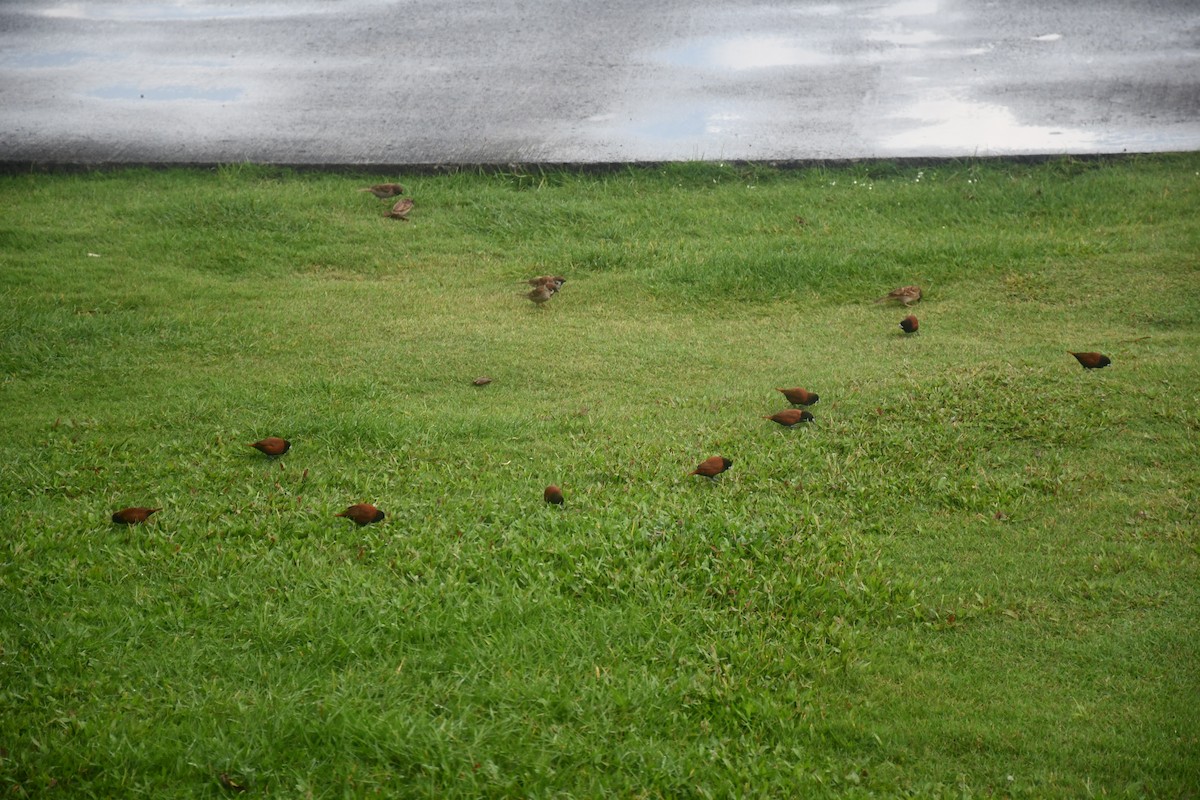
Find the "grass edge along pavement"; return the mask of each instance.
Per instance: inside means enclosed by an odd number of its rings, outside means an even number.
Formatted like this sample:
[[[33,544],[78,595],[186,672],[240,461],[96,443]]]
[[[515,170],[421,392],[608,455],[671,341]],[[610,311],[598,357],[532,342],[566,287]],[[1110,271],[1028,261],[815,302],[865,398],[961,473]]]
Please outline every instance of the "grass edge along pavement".
[[[4,178],[8,214],[0,229],[4,326],[5,586],[1,779],[28,792],[210,794],[228,781],[270,794],[555,794],[835,794],[1188,795],[1196,784],[1195,619],[1196,156],[1115,162],[918,167],[877,164],[796,173],[693,164],[604,176],[521,173],[402,179],[416,204],[408,224],[394,221],[348,177],[253,168]],[[821,391],[813,422],[789,431],[761,418],[785,407],[774,387],[800,384]],[[907,282],[924,286],[920,334],[907,338],[896,325],[907,312],[872,300]],[[523,279],[547,272],[568,277],[543,310],[522,299]],[[357,500],[378,502],[388,520],[359,530],[331,516]],[[144,526],[114,528],[109,513],[140,503],[165,509]],[[274,462],[244,446],[274,433],[296,446]],[[714,482],[685,474],[714,452],[735,463]],[[1104,350],[1113,366],[1085,372],[1066,350]],[[539,496],[550,482],[563,486],[561,509]]]

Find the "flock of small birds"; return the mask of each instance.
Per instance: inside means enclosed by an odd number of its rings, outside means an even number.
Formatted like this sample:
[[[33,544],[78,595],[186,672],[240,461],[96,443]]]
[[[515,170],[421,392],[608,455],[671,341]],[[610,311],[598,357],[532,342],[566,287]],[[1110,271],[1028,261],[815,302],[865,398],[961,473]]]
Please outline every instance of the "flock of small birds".
[[[793,406],[811,406],[819,402],[819,395],[802,387],[777,389],[793,407],[762,417],[789,429],[815,420],[815,416],[807,409]],[[565,276],[543,275],[528,279],[525,283],[533,288],[523,295],[540,308],[561,290],[566,281]],[[334,517],[350,519],[358,526],[381,522],[386,518],[386,513],[369,502],[352,504]],[[163,508],[139,507],[124,508],[111,514],[115,524],[132,525],[143,523]],[[688,475],[698,475],[713,480],[732,466],[732,459],[719,455],[706,458]],[[876,303],[899,302],[906,308],[922,300],[923,293],[919,286],[910,285],[897,288],[878,299]],[[273,436],[248,444],[268,457],[276,458],[290,451],[291,443],[283,438]],[[402,195],[406,189],[399,183],[380,183],[359,190],[381,199],[389,199]],[[1112,364],[1110,357],[1097,352],[1069,352],[1086,369],[1098,369]],[[411,198],[402,198],[383,216],[406,221],[414,205]],[[544,489],[543,498],[547,504],[562,506],[565,501],[562,489],[556,485],[549,485]],[[898,324],[907,336],[919,332],[919,321],[915,315],[909,314]],[[491,377],[481,376],[472,380],[475,386],[484,386],[493,382]]]

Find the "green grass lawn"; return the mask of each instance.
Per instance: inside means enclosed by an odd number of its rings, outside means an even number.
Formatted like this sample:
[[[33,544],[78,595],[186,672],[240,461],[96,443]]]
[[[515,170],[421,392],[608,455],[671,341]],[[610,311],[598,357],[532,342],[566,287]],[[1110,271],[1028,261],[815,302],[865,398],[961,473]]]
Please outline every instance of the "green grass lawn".
[[[702,163],[609,172],[352,176],[244,168],[0,176],[0,788],[10,797],[273,797],[1200,797],[1200,153],[1097,161],[870,164],[796,171]],[[802,385],[821,394],[813,423],[788,430],[762,419],[787,405],[774,388]],[[408,223],[382,218],[389,205],[355,189],[398,176],[417,204]],[[921,284],[920,334],[900,332],[901,308],[872,301],[897,285]],[[542,309],[522,297],[524,279],[546,272],[569,279]],[[387,512],[384,523],[358,528],[333,514],[364,500]],[[128,505],[163,507],[146,525],[116,527],[109,515]],[[291,452],[273,461],[244,445],[271,434],[292,440]],[[687,473],[712,454],[734,464],[714,482]],[[1085,372],[1066,351],[1104,351],[1113,366]],[[541,500],[548,483],[564,488],[562,508]]]

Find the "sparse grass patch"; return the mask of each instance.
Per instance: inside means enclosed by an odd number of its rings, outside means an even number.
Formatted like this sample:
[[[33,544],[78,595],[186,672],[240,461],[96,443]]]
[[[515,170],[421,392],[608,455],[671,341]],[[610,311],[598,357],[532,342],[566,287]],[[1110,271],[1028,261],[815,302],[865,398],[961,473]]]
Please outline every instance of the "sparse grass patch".
[[[1200,539],[1197,535],[1200,414],[1200,155],[1169,155],[1100,162],[868,164],[793,171],[712,163],[585,174],[562,171],[400,176],[417,203],[408,224],[382,218],[387,204],[354,190],[377,179],[236,165],[213,171],[141,171],[0,177],[0,517],[0,790],[13,795],[221,797],[236,783],[255,796],[311,797],[1196,796],[1200,789]],[[799,385],[821,392],[814,423],[788,431],[761,418],[786,405],[774,387]],[[907,282],[924,286],[920,335],[902,335],[899,310],[872,301]],[[565,288],[542,310],[520,297],[523,279],[546,271],[567,276]],[[387,521],[360,529],[331,515],[360,500],[383,507]],[[115,528],[108,515],[129,504],[165,507],[146,526]],[[270,434],[292,439],[292,452],[270,461],[244,444]],[[713,453],[733,458],[733,468],[713,482],[686,473]],[[1114,366],[1085,373],[1066,350],[1105,351]],[[562,509],[541,502],[547,483],[565,488]]]

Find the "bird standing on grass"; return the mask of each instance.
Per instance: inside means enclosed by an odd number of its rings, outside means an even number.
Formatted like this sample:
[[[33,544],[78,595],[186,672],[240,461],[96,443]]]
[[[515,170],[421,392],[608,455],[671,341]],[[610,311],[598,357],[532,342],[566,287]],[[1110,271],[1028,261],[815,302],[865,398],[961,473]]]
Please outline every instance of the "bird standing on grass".
[[[1112,363],[1110,358],[1098,352],[1075,352],[1067,351],[1074,356],[1085,369],[1097,369],[1109,366]]]
[[[288,452],[291,446],[288,440],[278,437],[268,437],[247,445],[256,449],[267,456],[276,457]]]
[[[414,206],[414,201],[410,198],[404,198],[394,204],[391,210],[383,215],[388,218],[398,219],[404,221],[408,221],[408,216]]]
[[[537,287],[525,294],[526,297],[539,307],[550,300],[557,291],[552,285],[543,285]]]
[[[775,422],[785,427],[792,427],[800,423],[813,421],[814,417],[812,413],[806,410],[791,408],[780,411],[773,415],[762,417]]]
[[[922,299],[922,289],[918,286],[912,285],[897,288],[877,300],[877,304],[893,300],[900,302],[907,306]]]
[[[727,458],[719,456],[714,456],[705,460],[698,465],[689,475],[701,475],[712,480],[719,474],[729,469],[732,464],[731,460]]]
[[[556,291],[560,290],[567,279],[560,276],[544,275],[527,280],[526,283],[532,287],[551,286]]]
[[[386,199],[403,194],[405,191],[404,187],[398,183],[383,183],[360,189],[359,191],[372,193],[377,198],[382,199]]]
[[[800,405],[809,406],[819,402],[819,395],[808,391],[801,387],[795,387],[793,388],[777,388],[777,391],[782,392],[787,400],[794,405]]]
[[[545,488],[543,497],[546,503],[563,506],[564,498],[562,490],[556,485],[550,485]]]
[[[160,508],[133,507],[129,507],[120,510],[112,514],[112,521],[117,524],[130,525],[143,523],[153,514],[163,509]]]
[[[917,332],[919,327],[918,319],[913,315],[909,315],[902,320],[899,325],[906,334],[911,334]]]
[[[337,517],[348,518],[360,527],[372,523],[384,521],[385,513],[369,503],[359,503],[350,506],[344,511],[333,516]]]

